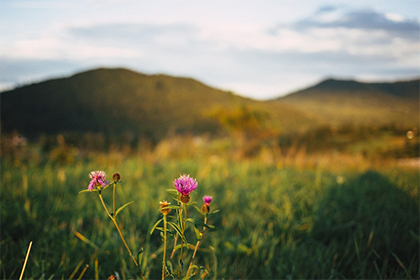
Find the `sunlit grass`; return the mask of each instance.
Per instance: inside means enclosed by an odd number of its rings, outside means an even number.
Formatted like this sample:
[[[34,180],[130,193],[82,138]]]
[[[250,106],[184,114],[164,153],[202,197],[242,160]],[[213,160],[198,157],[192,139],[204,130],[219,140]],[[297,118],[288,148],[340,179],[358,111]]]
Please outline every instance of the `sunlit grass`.
[[[135,201],[124,210],[120,223],[128,244],[136,252],[143,246],[145,250],[142,265],[146,278],[159,278],[161,274],[162,243],[158,235],[150,236],[149,231],[160,215],[158,202],[168,198],[166,189],[172,187],[173,179],[184,173],[192,174],[200,184],[192,195],[196,201],[204,195],[213,195],[212,208],[221,210],[208,221],[219,228],[200,244],[197,262],[204,265],[209,272],[208,279],[220,279],[351,278],[381,279],[386,278],[419,278],[419,253],[418,170],[406,170],[398,168],[382,168],[381,172],[364,172],[369,168],[338,169],[334,160],[306,165],[304,158],[297,162],[284,162],[280,164],[266,164],[256,161],[232,162],[215,158],[207,160],[178,160],[147,161],[134,157],[120,157],[112,154],[99,156],[94,159],[61,166],[47,162],[42,164],[11,162],[3,159],[1,182],[1,279],[19,278],[29,242],[34,241],[25,272],[25,278],[42,279],[77,279],[85,266],[89,265],[83,277],[88,279],[105,278],[116,272],[125,280],[136,276],[136,268],[130,261],[116,231],[99,204],[88,194],[78,195],[79,191],[88,187],[90,170],[118,171],[122,176],[122,183],[117,190],[118,204]],[[105,202],[113,198],[104,194]]]

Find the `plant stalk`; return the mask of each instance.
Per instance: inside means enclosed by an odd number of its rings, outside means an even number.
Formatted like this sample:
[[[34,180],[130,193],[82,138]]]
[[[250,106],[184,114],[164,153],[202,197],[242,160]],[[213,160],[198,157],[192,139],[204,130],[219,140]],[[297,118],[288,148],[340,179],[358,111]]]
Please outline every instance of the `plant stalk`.
[[[116,213],[115,210],[115,195],[116,185],[114,182],[113,189],[113,211],[112,213],[115,218]]]
[[[106,212],[110,218],[113,222],[118,231],[119,234],[129,254],[136,266],[142,278],[145,280],[145,278],[141,272],[140,266],[129,248],[121,231],[114,217],[109,211],[106,206],[102,196],[100,192],[99,191],[99,196],[103,206]],[[114,197],[113,200],[114,201],[115,201]],[[113,213],[114,215],[116,214],[114,213]],[[114,189],[115,191],[115,188]]]
[[[19,276],[19,280],[21,280],[23,277],[24,271],[25,271],[28,259],[32,245],[33,241],[30,241],[27,252],[23,266],[20,277]]]
[[[177,241],[178,235],[177,233],[174,239],[174,247],[171,254],[170,259],[172,259],[175,253],[175,248],[177,244]]]
[[[184,239],[182,235],[181,237],[181,244],[179,260],[178,265],[179,265],[178,270],[178,279],[180,279],[182,267],[181,266],[183,251],[183,243]],[[184,234],[184,229],[182,215],[182,209],[179,210],[180,222],[181,229],[183,236]]]
[[[192,257],[188,268],[187,273],[186,275],[188,276],[190,270],[192,265],[197,251],[201,240],[202,239],[198,240],[195,247],[194,252]],[[207,214],[204,218],[204,224],[207,224]],[[207,227],[203,227],[202,235],[203,233],[204,235],[204,232],[206,228]]]
[[[166,256],[167,240],[166,236],[167,226],[166,215],[163,215],[164,229],[164,248],[163,255],[162,272],[162,280],[164,280],[165,276],[165,274],[166,268],[165,270],[166,262]]]
[[[178,278],[180,279],[182,267],[181,266],[182,258],[183,254],[183,250],[184,238],[182,238],[184,236],[185,232],[186,223],[187,217],[187,205],[185,204],[183,204],[184,208],[185,215],[183,220],[182,217],[182,212],[180,212],[181,222],[182,225],[181,226],[182,235],[181,239],[181,249],[179,261],[179,265]]]

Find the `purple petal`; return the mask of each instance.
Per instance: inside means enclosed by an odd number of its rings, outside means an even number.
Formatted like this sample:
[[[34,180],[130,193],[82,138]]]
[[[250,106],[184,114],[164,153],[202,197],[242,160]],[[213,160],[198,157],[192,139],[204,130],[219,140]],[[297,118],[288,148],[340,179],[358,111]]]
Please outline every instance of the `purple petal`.
[[[97,182],[103,186],[107,185],[102,181],[102,179],[101,178],[97,178]]]
[[[205,196],[204,195],[203,200],[206,205],[210,205],[211,202],[213,197],[211,196]]]
[[[91,191],[95,189],[95,180],[91,180],[90,185],[89,183],[88,190],[90,190]]]

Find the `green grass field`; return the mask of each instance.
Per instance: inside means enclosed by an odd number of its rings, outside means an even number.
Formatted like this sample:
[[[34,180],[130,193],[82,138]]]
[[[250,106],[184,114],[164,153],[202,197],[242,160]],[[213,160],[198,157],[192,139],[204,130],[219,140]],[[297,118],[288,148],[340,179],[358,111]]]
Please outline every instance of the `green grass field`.
[[[136,267],[128,255],[114,226],[104,211],[96,193],[77,193],[88,187],[90,170],[104,170],[110,175],[114,172],[121,173],[123,182],[117,188],[117,203],[121,205],[130,201],[135,201],[118,215],[119,223],[131,249],[137,253],[142,246],[144,250],[141,266],[147,279],[161,278],[162,241],[158,233],[149,234],[151,227],[160,218],[159,201],[171,198],[165,191],[173,187],[173,180],[185,172],[198,180],[198,187],[191,197],[201,205],[203,195],[213,195],[212,209],[221,210],[209,218],[209,223],[217,227],[217,231],[209,232],[203,240],[195,260],[209,271],[206,279],[419,279],[419,175],[417,169],[385,168],[380,171],[339,171],[322,167],[303,168],[268,165],[255,161],[233,162],[222,160],[183,160],[147,161],[133,156],[125,158],[102,155],[94,159],[77,161],[67,165],[54,164],[48,161],[38,163],[14,161],[3,158],[1,174],[1,265],[0,278],[5,279],[19,279],[30,240],[33,243],[24,275],[24,279],[78,279],[86,265],[89,265],[82,279],[105,279],[116,271],[122,279],[137,278]],[[104,192],[105,202],[110,203],[112,191]],[[185,250],[186,261],[192,256],[192,250]],[[172,250],[173,238],[169,237],[168,253]],[[194,239],[193,230],[187,232],[187,239]],[[190,213],[193,217],[201,218],[193,209]]]

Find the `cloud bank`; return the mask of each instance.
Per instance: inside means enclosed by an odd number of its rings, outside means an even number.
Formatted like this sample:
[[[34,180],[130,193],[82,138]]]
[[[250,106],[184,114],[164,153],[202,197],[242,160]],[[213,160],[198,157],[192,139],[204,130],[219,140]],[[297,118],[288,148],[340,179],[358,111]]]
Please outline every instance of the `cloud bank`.
[[[223,13],[233,12],[231,17],[223,17],[214,8],[195,6],[189,10],[178,8],[174,17],[159,11],[158,7],[150,7],[137,18],[135,11],[126,11],[126,16],[106,16],[105,12],[96,17],[87,10],[82,16],[73,18],[77,11],[62,5],[38,7],[38,17],[46,9],[62,12],[61,17],[54,15],[36,19],[40,22],[32,28],[28,25],[17,25],[12,18],[2,20],[5,24],[0,28],[1,36],[7,42],[0,45],[0,84],[4,86],[28,82],[59,75],[66,75],[84,69],[96,67],[125,67],[147,73],[162,73],[196,78],[212,86],[233,91],[238,94],[258,99],[273,98],[306,86],[328,76],[373,80],[401,79],[419,76],[420,22],[391,11],[382,11],[369,7],[356,7],[342,1],[336,5],[320,5],[311,12],[297,14],[285,20],[282,14],[293,12],[289,2],[288,11],[276,2],[264,1],[256,3],[247,1],[240,13],[235,13],[234,5],[228,5]],[[22,14],[30,10],[21,3],[19,7],[11,5]],[[266,17],[256,11],[256,7],[266,12]],[[146,12],[155,16],[146,16]],[[32,9],[37,6],[31,3]]]

